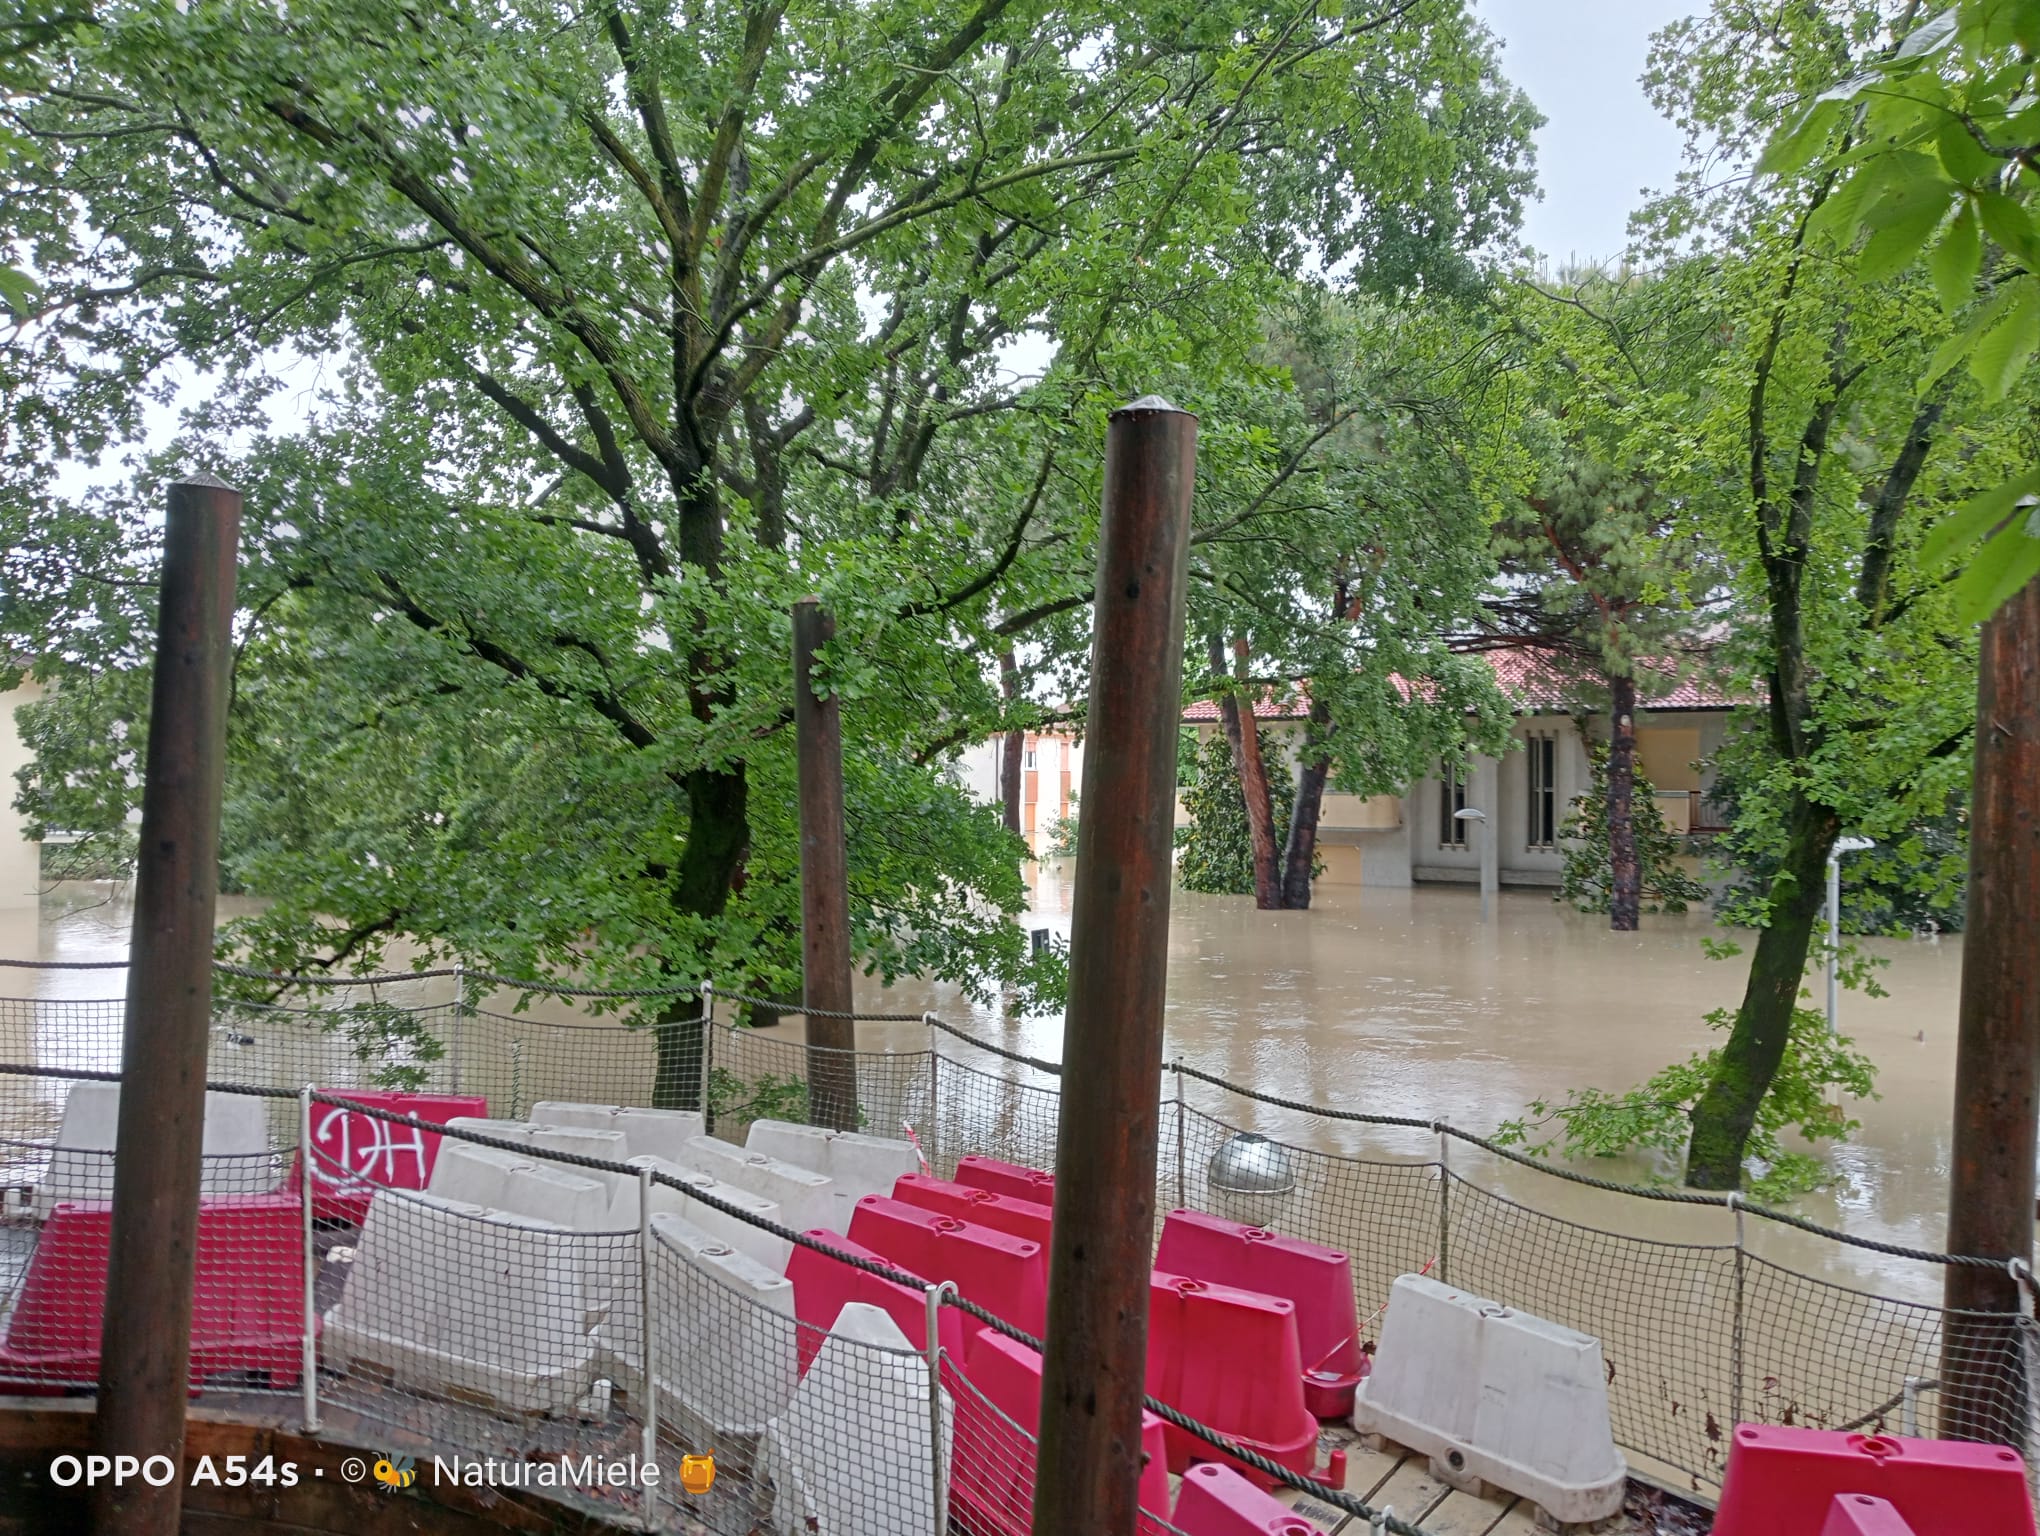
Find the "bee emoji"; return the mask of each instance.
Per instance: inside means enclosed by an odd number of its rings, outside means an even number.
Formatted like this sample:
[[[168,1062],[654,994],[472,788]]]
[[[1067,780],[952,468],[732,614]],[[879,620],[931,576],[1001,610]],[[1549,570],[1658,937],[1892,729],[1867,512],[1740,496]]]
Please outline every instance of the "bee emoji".
[[[401,1489],[410,1487],[416,1479],[415,1460],[411,1456],[390,1457],[386,1455],[375,1460],[372,1470],[375,1481],[388,1489]]]
[[[715,1469],[713,1452],[697,1455],[682,1455],[679,1471],[682,1488],[688,1495],[700,1495],[708,1493],[714,1483]]]

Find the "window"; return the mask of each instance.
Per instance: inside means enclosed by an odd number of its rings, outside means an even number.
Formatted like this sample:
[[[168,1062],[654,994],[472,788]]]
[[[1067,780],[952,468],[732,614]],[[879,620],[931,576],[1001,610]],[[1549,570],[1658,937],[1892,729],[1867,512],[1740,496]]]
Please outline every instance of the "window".
[[[1455,812],[1466,808],[1466,784],[1462,769],[1456,764],[1440,763],[1440,806],[1439,839],[1441,847],[1462,848],[1467,845],[1467,822],[1457,819]]]
[[[1026,750],[1024,757],[1024,768],[1033,769],[1037,767],[1037,755],[1035,749],[1030,748]]]
[[[1556,737],[1548,735],[1534,735],[1527,738],[1526,747],[1528,789],[1527,846],[1531,848],[1550,848],[1555,846],[1557,830],[1556,807]]]

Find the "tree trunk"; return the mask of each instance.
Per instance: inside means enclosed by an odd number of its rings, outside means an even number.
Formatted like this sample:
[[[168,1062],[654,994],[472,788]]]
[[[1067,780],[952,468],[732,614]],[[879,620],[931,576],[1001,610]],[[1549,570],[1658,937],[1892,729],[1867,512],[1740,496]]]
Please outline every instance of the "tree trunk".
[[[1004,735],[1000,763],[1000,793],[1004,824],[1007,830],[1017,836],[1021,831],[1021,777],[1025,731],[1013,728]],[[1016,654],[1010,649],[1000,655],[1001,695],[1010,711],[1018,692],[1018,672]]]
[[[685,777],[689,816],[688,833],[670,898],[675,911],[686,916],[713,919],[722,914],[748,846],[747,779],[741,762],[726,771],[695,769]],[[698,996],[677,998],[658,1016],[653,1107],[705,1111],[701,1093],[704,1032],[697,1018],[702,1006]]]
[[[1639,927],[1641,876],[1636,849],[1634,792],[1636,736],[1634,720],[1636,697],[1634,676],[1626,674],[1608,678],[1611,697],[1611,738],[1607,769],[1607,816],[1611,872],[1610,930],[1632,932]],[[1645,809],[1654,815],[1654,806]]]
[[[1305,760],[1299,774],[1283,861],[1282,906],[1290,910],[1307,910],[1310,905],[1321,807],[1331,767],[1329,756],[1319,750]],[[1313,702],[1310,715],[1314,747],[1320,747],[1331,723],[1329,707]]]
[[[1228,688],[1217,701],[1243,798],[1253,855],[1256,906],[1263,911],[1282,907],[1281,879],[1272,816],[1272,799],[1250,699],[1245,710],[1240,707],[1240,689]],[[1222,638],[1215,632],[1208,637],[1208,653],[1215,676],[1229,678]],[[1236,654],[1245,659],[1245,641],[1234,642]]]
[[[1693,1127],[1685,1183],[1698,1189],[1729,1190],[1739,1188],[1746,1143],[1758,1110],[1786,1051],[1813,932],[1823,904],[1825,862],[1840,829],[1836,813],[1794,794],[1787,813],[1788,846],[1770,888],[1767,922],[1756,943],[1745,995],[1710,1085],[1692,1111]]]
[[[1945,1275],[1940,1434],[1945,1438],[2011,1445],[2023,1455],[2028,1450],[2030,1407],[2017,1316],[2025,1310],[2021,1284],[2001,1261],[2030,1257],[2034,1240],[2036,1115],[2040,1113],[2040,947],[2033,941],[2033,915],[2040,910],[2040,578],[2034,579],[1985,625],[1981,644],[1969,866],[1969,900],[1959,1008],[1948,1233],[1948,1251],[2000,1261],[1986,1266],[1950,1265]]]

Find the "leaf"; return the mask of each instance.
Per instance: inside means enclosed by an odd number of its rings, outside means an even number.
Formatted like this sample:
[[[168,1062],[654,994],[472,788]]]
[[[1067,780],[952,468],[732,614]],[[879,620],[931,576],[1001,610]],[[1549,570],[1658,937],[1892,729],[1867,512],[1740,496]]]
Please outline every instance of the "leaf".
[[[1953,588],[1957,614],[1963,622],[1977,622],[1987,618],[2040,574],[2040,538],[2029,533],[2022,519],[2002,529],[1982,548]]]
[[[33,304],[39,291],[33,280],[12,267],[0,266],[0,298],[11,311],[24,314]]]
[[[1965,203],[1939,242],[1929,254],[1928,264],[1937,295],[1945,311],[1952,316],[1968,303],[1973,294],[1981,255],[1981,237],[1974,207]]]
[[[1978,194],[1977,201],[1984,230],[1989,236],[2030,270],[2040,270],[2040,246],[2030,214],[2025,206],[2003,192],[1983,191]]]
[[[1817,100],[1796,122],[1788,126],[1768,143],[1756,167],[1758,174],[1785,176],[1802,169],[1814,159],[1825,146],[1832,130],[1843,114],[1844,106],[1840,100]]]
[[[1919,58],[1947,46],[1955,34],[1957,21],[1953,8],[1943,11],[1911,29],[1893,57],[1900,60]]]
[[[1892,173],[1886,178],[1889,189],[1867,199],[1861,213],[1861,223],[1867,229],[1878,230],[1916,220],[1924,214],[1931,214],[1936,222],[1961,189],[1941,176],[1924,157],[1912,156],[1907,160],[1917,162],[1917,166],[1886,161]]]
[[[1936,146],[1941,164],[1951,178],[1960,183],[1972,185],[1994,181],[2006,163],[1984,148],[1970,130],[1967,119],[1952,116],[1943,122],[1936,136]]]
[[[1978,340],[1969,357],[1969,367],[1992,403],[2003,398],[2040,343],[2040,278],[2027,277],[2017,280],[2017,294],[2009,305],[2004,319]]]
[[[1902,217],[1879,228],[1866,244],[1858,263],[1858,275],[1864,281],[1877,282],[1902,270],[1916,258],[1925,242],[1940,223],[1946,208],[1945,195],[1937,202],[1922,203]]]
[[[1932,569],[1944,563],[1958,551],[1985,535],[2008,515],[2022,497],[2040,492],[2040,470],[2034,470],[1972,498],[1954,512],[1932,527],[1921,544],[1918,559],[1922,568]]]

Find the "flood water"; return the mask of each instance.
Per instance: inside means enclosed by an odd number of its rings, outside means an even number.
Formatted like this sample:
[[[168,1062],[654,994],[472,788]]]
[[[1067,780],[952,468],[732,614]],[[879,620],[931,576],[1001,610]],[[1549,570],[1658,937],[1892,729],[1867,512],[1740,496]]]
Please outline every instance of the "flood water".
[[[1731,937],[1704,913],[1644,917],[1642,932],[1622,935],[1535,890],[1503,890],[1484,925],[1475,889],[1429,885],[1402,890],[1320,886],[1309,913],[1256,911],[1251,899],[1174,894],[1170,940],[1167,1054],[1273,1096],[1347,1110],[1439,1120],[1485,1135],[1536,1099],[1560,1100],[1571,1086],[1623,1090],[1718,1040],[1703,1016],[1740,1000],[1748,958],[1709,960],[1700,939]],[[1887,998],[1842,992],[1839,1025],[1877,1063],[1879,1099],[1845,1103],[1862,1128],[1827,1155],[1838,1177],[1832,1189],[1796,1202],[1798,1215],[1867,1238],[1935,1251],[1944,1246],[1961,939],[1863,941],[1889,964],[1878,973]],[[1722,1212],[1615,1198],[1454,1147],[1454,1167],[1531,1206],[1612,1230],[1673,1240],[1729,1242],[1733,1226]],[[1810,1274],[1912,1300],[1939,1300],[1940,1270],[1752,1222],[1752,1249]],[[932,1009],[1011,1049],[1060,1061],[1061,1017],[1012,1019],[947,987],[910,986],[865,993],[863,1001],[891,1012]],[[1436,1155],[1433,1137],[1264,1113],[1247,1126],[1345,1154]],[[1071,864],[1042,864],[1033,873],[1035,906],[1024,921],[1068,942]],[[1592,1159],[1581,1171],[1619,1180],[1678,1175],[1676,1164]],[[916,1044],[913,1026],[864,1026],[876,1043]],[[1825,1003],[1819,975],[1811,977],[1813,1006]]]
[[[1739,999],[1745,961],[1705,959],[1699,939],[1720,933],[1705,915],[1645,918],[1643,932],[1622,936],[1534,891],[1503,891],[1487,924],[1473,889],[1427,886],[1408,891],[1322,888],[1310,913],[1257,913],[1249,899],[1176,894],[1171,925],[1167,1054],[1270,1095],[1340,1109],[1441,1120],[1485,1134],[1537,1097],[1560,1097],[1574,1085],[1623,1090],[1711,1041],[1703,1014]],[[1836,1187],[1797,1204],[1799,1214],[1868,1238],[1938,1250],[1944,1238],[1960,939],[1939,942],[1873,941],[1889,998],[1842,994],[1841,1023],[1878,1064],[1881,1099],[1847,1105],[1863,1128],[1832,1154]],[[1720,1210],[1642,1203],[1567,1184],[1455,1145],[1453,1168],[1537,1209],[1627,1234],[1685,1241],[1728,1242],[1732,1223]],[[129,910],[102,886],[67,885],[44,897],[40,912],[0,912],[0,958],[93,961],[125,953]],[[1923,1301],[1939,1299],[1939,1271],[1752,1222],[1751,1249],[1823,1279]],[[864,986],[859,1005],[886,1011],[934,1011],[988,1039],[1038,1058],[1062,1058],[1060,1017],[1015,1018],[946,986]],[[1227,1118],[1330,1153],[1434,1157],[1435,1136],[1295,1116],[1231,1100]],[[119,999],[122,971],[15,971],[0,977],[0,995]],[[1033,867],[1034,906],[1024,922],[1068,942],[1069,864]],[[860,1025],[864,1048],[921,1049],[928,1038],[919,1025]],[[61,1040],[9,1041],[7,1058],[26,1047],[44,1064],[111,1065],[70,1059]],[[1600,1176],[1634,1180],[1652,1170],[1639,1160],[1588,1166]]]

